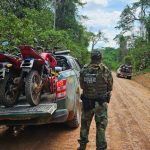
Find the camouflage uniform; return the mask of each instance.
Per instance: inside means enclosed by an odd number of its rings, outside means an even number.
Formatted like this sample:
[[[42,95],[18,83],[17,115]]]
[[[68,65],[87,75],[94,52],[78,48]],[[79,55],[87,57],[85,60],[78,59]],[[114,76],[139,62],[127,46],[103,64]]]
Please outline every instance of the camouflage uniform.
[[[101,58],[100,56],[100,60],[96,61],[95,58],[89,65],[85,65],[81,71],[80,78],[80,83],[81,87],[83,90],[83,95],[87,95],[85,96],[89,98],[88,99],[92,101],[93,98],[97,95],[103,95],[112,90],[112,87],[113,81],[111,73],[105,65],[101,63]],[[91,109],[85,110],[83,107],[82,110],[81,124],[80,137],[80,141],[79,139],[80,147],[79,146],[78,150],[85,150],[86,146],[86,143],[88,143],[88,137],[90,125],[93,117],[95,114],[96,130],[96,144],[97,150],[104,150],[107,148],[107,144],[105,135],[105,131],[107,126],[108,119],[107,118],[107,103],[109,102],[104,102],[100,103],[96,101],[95,103],[94,101],[94,107],[89,108]],[[86,77],[86,70],[88,73],[90,69],[88,68],[94,68],[98,69],[100,73],[99,72],[100,76],[97,78],[99,79],[98,81],[94,81],[95,79],[93,78],[94,86],[95,87],[89,86],[93,84],[85,84]],[[91,81],[87,79],[88,81],[89,82],[93,82]]]

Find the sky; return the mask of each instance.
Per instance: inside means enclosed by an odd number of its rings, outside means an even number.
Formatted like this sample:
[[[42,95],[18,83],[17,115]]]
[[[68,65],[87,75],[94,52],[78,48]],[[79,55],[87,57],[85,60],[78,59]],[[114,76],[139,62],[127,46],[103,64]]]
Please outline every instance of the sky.
[[[86,2],[87,4],[82,8],[80,8],[79,13],[88,17],[88,20],[82,20],[82,23],[87,27],[88,31],[92,31],[92,32],[96,33],[100,30],[104,33],[105,37],[109,39],[107,40],[110,41],[106,43],[102,42],[97,43],[97,47],[118,47],[117,43],[113,40],[115,36],[120,32],[114,28],[116,26],[119,19],[121,13],[127,4],[133,3],[134,2],[138,0],[82,0],[82,2]],[[90,47],[89,48],[90,50]]]

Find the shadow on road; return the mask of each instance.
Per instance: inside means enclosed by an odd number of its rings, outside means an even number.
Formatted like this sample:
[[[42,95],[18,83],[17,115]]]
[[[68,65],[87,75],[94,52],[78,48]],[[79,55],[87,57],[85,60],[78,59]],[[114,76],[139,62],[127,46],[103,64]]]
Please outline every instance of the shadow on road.
[[[47,149],[47,145],[51,145],[53,142],[53,145],[56,141],[58,142],[64,133],[66,136],[67,134],[69,135],[72,130],[73,129],[69,129],[66,124],[50,124],[52,125],[47,125],[31,126],[25,127],[23,131],[20,131],[20,133],[18,135],[14,136],[13,132],[10,131],[12,130],[6,129],[5,128],[3,132],[0,132],[0,149],[3,150],[17,150],[15,149],[23,150],[29,149],[28,150],[40,149],[38,150],[42,149],[46,150]]]

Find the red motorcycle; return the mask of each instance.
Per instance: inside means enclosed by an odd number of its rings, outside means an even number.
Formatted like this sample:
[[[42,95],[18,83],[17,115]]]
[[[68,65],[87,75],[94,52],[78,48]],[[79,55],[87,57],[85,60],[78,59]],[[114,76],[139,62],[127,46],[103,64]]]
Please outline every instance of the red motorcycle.
[[[7,107],[13,106],[17,101],[20,93],[19,90],[19,85],[21,69],[20,67],[21,63],[21,58],[18,57],[13,55],[6,54],[0,53],[0,99],[1,103]]]
[[[52,76],[51,72],[53,67],[54,69],[57,63],[56,59],[49,53],[44,53],[38,54],[35,50],[35,49],[29,46],[23,45],[24,46],[20,46],[20,49],[23,59],[21,66],[22,72],[22,78],[24,82],[24,86],[26,98],[30,105],[33,106],[38,105],[40,101],[40,97],[42,92],[51,92],[51,82]]]

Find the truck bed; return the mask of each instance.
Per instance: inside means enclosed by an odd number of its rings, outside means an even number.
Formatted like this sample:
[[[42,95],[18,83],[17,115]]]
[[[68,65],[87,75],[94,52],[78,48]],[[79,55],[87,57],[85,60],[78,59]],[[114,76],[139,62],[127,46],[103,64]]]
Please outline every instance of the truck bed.
[[[30,118],[34,118],[38,116],[38,117],[43,116],[47,116],[52,115],[57,108],[57,105],[55,103],[51,103],[51,104],[46,103],[44,104],[40,104],[37,106],[32,107],[29,105],[28,104],[24,105],[17,105],[13,107],[7,108],[1,106],[0,109],[0,120],[7,119],[11,120],[15,119],[20,120],[20,119],[22,120]]]

